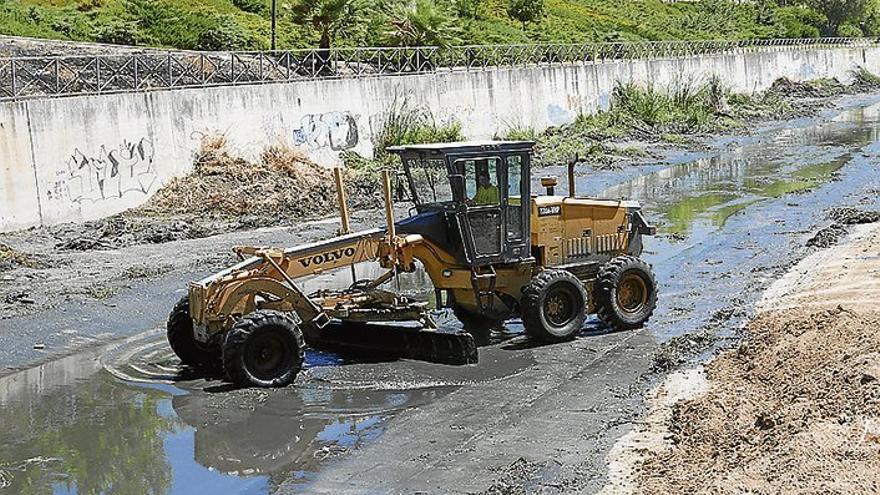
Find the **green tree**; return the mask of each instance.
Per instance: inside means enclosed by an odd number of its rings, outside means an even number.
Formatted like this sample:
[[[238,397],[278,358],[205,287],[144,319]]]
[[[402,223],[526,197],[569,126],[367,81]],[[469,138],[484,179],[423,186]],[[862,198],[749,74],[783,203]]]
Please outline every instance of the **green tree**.
[[[813,38],[821,36],[820,28],[827,23],[827,19],[820,13],[806,6],[792,6],[779,8],[776,15],[777,22],[781,25],[784,31],[780,33],[782,37],[791,38]]]
[[[326,50],[330,48],[331,44],[336,38],[351,36],[366,23],[365,19],[368,13],[368,2],[364,0],[298,0],[290,7],[294,23],[309,25],[320,35],[319,47]]]
[[[255,41],[250,32],[238,24],[234,16],[229,14],[217,15],[217,24],[199,34],[197,46],[199,50],[213,51],[228,50],[241,50],[250,49],[255,47]]]
[[[519,20],[522,24],[524,30],[527,23],[538,21],[543,16],[544,10],[544,4],[543,0],[507,0],[506,10],[508,15],[513,19]]]
[[[484,9],[483,0],[454,0],[453,5],[458,16],[462,18],[477,19],[482,18]]]
[[[860,28],[863,24],[877,9],[877,3],[873,0],[808,0],[807,5],[825,16],[826,20],[823,34],[831,36],[859,36],[863,34]]]
[[[454,18],[446,8],[432,0],[415,0],[413,1],[394,5],[388,17],[388,24],[390,28],[386,33],[385,42],[393,46],[447,46],[457,42],[458,27],[454,21]]]

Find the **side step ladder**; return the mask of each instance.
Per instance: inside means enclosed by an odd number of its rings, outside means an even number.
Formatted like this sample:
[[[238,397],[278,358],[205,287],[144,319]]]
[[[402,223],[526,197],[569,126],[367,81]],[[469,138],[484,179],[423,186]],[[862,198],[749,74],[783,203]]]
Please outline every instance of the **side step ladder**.
[[[481,273],[479,268],[475,267],[471,269],[471,281],[477,305],[481,312],[486,312],[491,311],[494,307],[496,280],[497,282],[497,274],[493,266],[487,265],[488,271]],[[482,287],[487,284],[487,289]]]

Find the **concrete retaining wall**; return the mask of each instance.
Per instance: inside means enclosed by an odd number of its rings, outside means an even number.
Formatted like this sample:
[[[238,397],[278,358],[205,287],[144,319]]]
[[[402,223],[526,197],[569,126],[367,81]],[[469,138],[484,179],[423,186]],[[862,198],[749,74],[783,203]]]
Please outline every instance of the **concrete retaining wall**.
[[[619,80],[665,86],[682,77],[697,81],[717,74],[735,91],[750,92],[766,89],[780,76],[798,80],[832,77],[848,80],[852,69],[859,65],[880,74],[880,47],[812,49],[770,48],[744,53],[669,59],[615,61],[600,63],[354,79],[307,81],[291,83],[31,100],[0,104],[0,231],[104,217],[141,204],[166,181],[189,170],[202,135],[214,132],[224,132],[238,153],[255,158],[264,146],[280,141],[303,147],[319,164],[335,164],[341,151],[352,150],[368,156],[372,151],[372,138],[393,99],[407,97],[411,102],[427,106],[438,120],[459,120],[468,139],[489,138],[517,125],[541,129],[570,122],[581,112],[590,113],[607,107],[614,83]]]

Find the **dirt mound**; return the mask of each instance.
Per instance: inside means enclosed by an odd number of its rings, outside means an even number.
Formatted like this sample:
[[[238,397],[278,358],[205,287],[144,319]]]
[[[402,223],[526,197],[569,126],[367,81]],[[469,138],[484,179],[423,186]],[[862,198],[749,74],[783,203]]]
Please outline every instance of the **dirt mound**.
[[[846,227],[838,223],[834,223],[831,225],[821,229],[812,237],[807,241],[806,246],[809,247],[826,248],[837,244],[847,233]]]
[[[253,162],[231,155],[223,138],[206,139],[194,165],[193,173],[174,179],[158,191],[149,202],[134,211],[146,215],[197,215],[205,218],[239,219],[243,217],[258,217],[270,224],[278,224],[329,213],[336,208],[336,190],[331,170],[311,162],[304,153],[294,148],[282,146],[266,147],[258,161]],[[378,205],[378,182],[357,174],[348,173],[346,179],[350,205],[353,209]]]
[[[814,312],[799,310],[765,313],[749,324],[750,340],[736,350],[721,355],[706,367],[713,387],[703,397],[675,404],[670,422],[672,448],[647,459],[639,471],[640,493],[877,493],[880,483],[880,335],[880,312],[855,312],[839,308]]]
[[[811,247],[825,248],[830,247],[838,243],[842,238],[846,236],[848,231],[846,226],[850,225],[872,223],[880,221],[880,212],[876,211],[867,211],[852,207],[836,207],[828,210],[828,216],[835,222],[830,225],[817,231],[816,234],[807,241],[806,246]]]
[[[138,244],[153,244],[204,237],[230,231],[280,225],[287,225],[333,213],[337,210],[336,188],[331,170],[315,164],[297,149],[284,146],[266,147],[258,161],[253,162],[232,155],[223,137],[205,138],[191,173],[174,179],[160,189],[146,204],[117,215],[77,225],[69,224],[50,228],[51,233],[60,240],[55,247],[60,249],[84,251],[96,249],[112,249]],[[349,207],[353,209],[377,207],[381,204],[381,189],[378,180],[371,174],[347,170],[345,176]]]
[[[241,222],[232,223],[203,221],[199,222],[178,218],[146,217],[132,211],[77,225],[60,226],[52,228],[54,234],[61,239],[54,247],[65,250],[84,251],[99,249],[112,249],[139,244],[155,244],[179,240],[199,238],[220,233],[231,228],[238,229],[245,225]]]
[[[840,81],[835,78],[829,79],[820,79],[802,82],[797,82],[783,77],[774,81],[767,92],[791,98],[825,98],[842,94],[846,92],[847,88]]]

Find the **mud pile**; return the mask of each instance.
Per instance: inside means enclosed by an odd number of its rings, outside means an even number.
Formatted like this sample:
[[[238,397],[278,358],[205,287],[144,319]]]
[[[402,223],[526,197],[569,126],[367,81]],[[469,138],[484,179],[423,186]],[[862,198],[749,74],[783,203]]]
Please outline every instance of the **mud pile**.
[[[839,223],[847,225],[871,223],[880,221],[880,211],[868,211],[859,209],[854,207],[837,207],[829,210],[828,214],[830,218]]]
[[[800,309],[764,313],[749,325],[750,339],[738,349],[724,354],[706,366],[713,387],[703,397],[675,404],[670,422],[672,448],[649,457],[639,469],[640,493],[875,493],[880,485],[880,351],[880,312],[856,312],[839,308],[812,312]]]
[[[828,217],[833,220],[832,224],[817,231],[815,235],[808,240],[806,244],[809,247],[827,248],[836,244],[848,233],[846,226],[850,225],[872,223],[880,221],[880,211],[867,211],[852,207],[836,207],[828,210]]]

